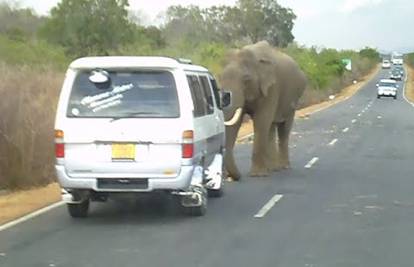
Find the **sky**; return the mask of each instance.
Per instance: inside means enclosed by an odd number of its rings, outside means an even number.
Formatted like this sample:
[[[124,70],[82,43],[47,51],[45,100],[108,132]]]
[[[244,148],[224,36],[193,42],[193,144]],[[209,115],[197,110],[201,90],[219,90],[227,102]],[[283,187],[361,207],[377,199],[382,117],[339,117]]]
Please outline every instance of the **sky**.
[[[414,1],[410,0],[278,0],[280,5],[292,8],[298,17],[293,31],[296,41],[300,44],[308,46],[329,47],[341,49],[359,49],[367,46],[377,48],[383,51],[394,51],[405,52],[414,50],[414,32],[411,28],[414,23]],[[150,1],[130,0],[130,9],[139,10],[147,22],[156,22],[159,14],[166,10],[166,7],[179,4],[184,5],[192,4],[207,7],[213,5],[234,5],[236,0],[156,0]],[[47,14],[51,7],[55,6],[60,0],[19,0],[21,6],[33,8],[38,14]]]

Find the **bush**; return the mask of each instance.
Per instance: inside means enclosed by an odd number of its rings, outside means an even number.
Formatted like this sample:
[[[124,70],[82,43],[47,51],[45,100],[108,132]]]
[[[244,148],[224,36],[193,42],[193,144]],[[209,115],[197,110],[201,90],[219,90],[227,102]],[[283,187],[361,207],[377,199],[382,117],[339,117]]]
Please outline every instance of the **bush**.
[[[0,188],[14,189],[47,184],[54,180],[53,164],[54,160],[54,138],[53,134],[55,109],[60,88],[63,77],[62,73],[46,67],[42,71],[24,66],[14,67],[0,63],[0,94],[2,99],[8,99],[0,105],[0,145]]]
[[[405,57],[405,62],[412,67],[414,67],[414,53],[408,53],[410,54],[406,54]]]
[[[46,65],[52,66],[58,69],[64,69],[67,65],[70,60],[66,57],[62,48],[56,47],[48,44],[42,41],[28,41],[16,39],[13,40],[3,35],[0,35],[0,58],[2,62],[7,64],[14,65],[28,65],[32,67],[42,67]]]

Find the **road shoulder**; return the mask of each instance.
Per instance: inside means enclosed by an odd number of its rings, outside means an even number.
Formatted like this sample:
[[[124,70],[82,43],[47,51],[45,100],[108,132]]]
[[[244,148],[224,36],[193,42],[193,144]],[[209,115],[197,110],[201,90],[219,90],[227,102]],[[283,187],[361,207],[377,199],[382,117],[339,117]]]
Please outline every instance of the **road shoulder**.
[[[48,206],[61,200],[61,197],[59,185],[56,182],[45,187],[38,188],[29,190],[19,191],[14,192],[4,195],[0,196],[0,225],[4,224],[11,221],[31,213],[32,212],[43,208]]]
[[[408,65],[406,65],[405,67],[407,78],[407,80],[405,86],[405,91],[404,93],[407,100],[413,104],[414,102],[414,68]]]

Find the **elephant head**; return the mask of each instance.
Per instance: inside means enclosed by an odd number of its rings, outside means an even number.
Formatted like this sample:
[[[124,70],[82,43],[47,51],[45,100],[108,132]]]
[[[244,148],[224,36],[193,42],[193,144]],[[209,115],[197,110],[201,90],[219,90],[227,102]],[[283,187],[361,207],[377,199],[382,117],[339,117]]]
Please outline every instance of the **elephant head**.
[[[221,87],[224,91],[231,92],[232,98],[232,102],[230,106],[224,109],[225,122],[226,128],[226,147],[225,166],[229,176],[236,180],[240,179],[241,175],[235,163],[233,151],[239,129],[242,123],[243,114],[253,115],[253,109],[251,108],[257,100],[268,94],[269,87],[274,83],[274,72],[268,69],[270,64],[267,59],[262,58],[256,53],[247,47],[240,50],[232,51],[228,58],[229,63],[224,68],[222,73],[219,77]],[[269,46],[266,42],[262,45]]]

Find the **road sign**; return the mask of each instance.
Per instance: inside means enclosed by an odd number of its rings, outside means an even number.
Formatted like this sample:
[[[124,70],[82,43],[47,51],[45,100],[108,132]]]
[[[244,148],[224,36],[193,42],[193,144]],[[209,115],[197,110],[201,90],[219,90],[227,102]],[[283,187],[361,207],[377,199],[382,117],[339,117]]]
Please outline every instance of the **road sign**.
[[[345,65],[345,69],[349,71],[352,71],[352,60],[350,59],[342,59],[342,63]]]

